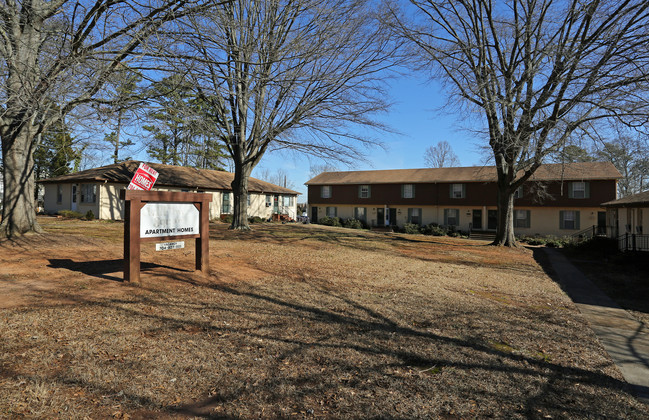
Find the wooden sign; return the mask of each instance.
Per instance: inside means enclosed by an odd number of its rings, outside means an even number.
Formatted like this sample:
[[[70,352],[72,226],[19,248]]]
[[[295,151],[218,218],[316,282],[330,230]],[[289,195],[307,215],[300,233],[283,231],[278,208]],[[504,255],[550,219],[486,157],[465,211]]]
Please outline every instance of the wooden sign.
[[[209,262],[209,204],[212,200],[212,194],[160,191],[121,190],[120,198],[125,201],[124,248],[124,281],[140,282],[140,247],[142,242],[155,242],[194,238],[196,239],[196,269],[208,274]]]

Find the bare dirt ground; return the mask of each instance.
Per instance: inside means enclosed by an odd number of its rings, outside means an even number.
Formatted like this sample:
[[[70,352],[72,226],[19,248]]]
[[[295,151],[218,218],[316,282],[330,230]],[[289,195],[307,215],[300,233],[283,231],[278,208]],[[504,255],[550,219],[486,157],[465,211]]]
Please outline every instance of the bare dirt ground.
[[[0,418],[269,418],[286,417],[309,418],[649,418],[649,408],[631,397],[619,373],[573,305],[527,249],[497,249],[475,241],[407,235],[380,234],[308,225],[255,225],[252,232],[232,232],[223,223],[211,226],[209,277],[194,272],[191,240],[184,250],[156,252],[152,243],[143,246],[141,284],[122,283],[122,224],[40,218],[47,233],[0,244]]]

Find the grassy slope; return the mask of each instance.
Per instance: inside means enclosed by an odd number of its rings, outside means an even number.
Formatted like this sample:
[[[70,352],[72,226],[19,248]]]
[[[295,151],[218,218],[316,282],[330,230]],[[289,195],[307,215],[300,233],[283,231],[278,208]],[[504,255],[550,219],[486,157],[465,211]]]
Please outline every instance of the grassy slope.
[[[350,418],[479,417],[542,418],[649,417],[649,409],[629,396],[618,372],[572,304],[526,250],[497,249],[469,241],[401,235],[378,235],[342,229],[292,225],[259,225],[250,233],[231,232],[223,224],[212,227],[212,275],[208,279],[187,271],[155,266],[143,273],[141,288],[114,282],[101,263],[118,257],[121,225],[96,222],[87,230],[82,223],[43,219],[53,243],[40,237],[32,245],[4,243],[0,248],[0,264],[15,258],[19,246],[26,264],[33,260],[34,275],[5,274],[4,281],[23,281],[34,276],[49,276],[62,286],[37,295],[39,304],[0,311],[0,417],[91,417],[106,416],[139,418],[170,416],[276,417],[280,416]],[[191,266],[191,249],[160,254],[146,248],[142,261],[174,268]],[[55,255],[61,260],[68,253],[74,261],[95,261],[90,269],[47,267],[44,256]]]

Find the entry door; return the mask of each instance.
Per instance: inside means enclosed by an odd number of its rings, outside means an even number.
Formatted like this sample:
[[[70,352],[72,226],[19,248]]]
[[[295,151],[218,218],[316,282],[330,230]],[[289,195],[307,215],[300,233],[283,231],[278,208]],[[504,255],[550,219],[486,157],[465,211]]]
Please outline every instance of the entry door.
[[[397,223],[397,209],[395,208],[390,208],[389,211],[389,224],[392,225],[396,225]]]
[[[498,221],[498,211],[496,210],[488,210],[488,227],[486,227],[490,230],[495,230],[497,229]]]
[[[383,208],[377,208],[377,226],[384,226],[385,224],[385,209]]]
[[[598,212],[597,215],[597,233],[598,235],[602,235],[606,234],[606,212]]]
[[[474,209],[473,211],[472,224],[472,228],[478,230],[482,229],[482,210],[480,209]]]
[[[71,205],[70,209],[73,211],[76,211],[77,209],[77,184],[73,184],[71,190]]]

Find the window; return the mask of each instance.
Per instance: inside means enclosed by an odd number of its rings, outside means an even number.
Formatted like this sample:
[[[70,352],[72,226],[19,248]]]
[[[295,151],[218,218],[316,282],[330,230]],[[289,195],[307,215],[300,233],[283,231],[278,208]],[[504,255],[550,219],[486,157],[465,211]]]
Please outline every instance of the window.
[[[422,209],[420,208],[408,208],[408,223],[417,224],[421,224],[422,220]]]
[[[451,184],[450,187],[450,197],[453,198],[465,198],[465,185],[463,184]]]
[[[331,217],[336,217],[337,215],[337,207],[326,207],[326,216]]]
[[[528,210],[515,210],[514,217],[514,227],[517,228],[529,228],[531,224],[530,222],[530,218],[531,212]]]
[[[402,198],[414,198],[415,196],[415,186],[412,184],[405,184],[403,185],[402,186]]]
[[[227,214],[231,212],[230,196],[230,192],[223,192],[222,195],[222,213]]]
[[[57,197],[56,202],[59,204],[63,203],[62,202],[63,190],[62,185],[57,185]]]
[[[459,225],[459,209],[445,209],[444,212],[444,225],[451,226],[455,226]]]
[[[589,182],[571,182],[569,188],[569,198],[582,199],[589,198],[590,194],[589,187]]]
[[[580,211],[560,211],[560,229],[578,230],[580,225]]]
[[[371,189],[369,185],[360,185],[359,188],[359,198],[370,198],[371,194]]]
[[[81,203],[95,203],[96,199],[97,185],[95,184],[81,184]]]
[[[361,221],[366,222],[366,208],[364,207],[355,207],[354,210],[354,218]]]
[[[330,186],[321,186],[321,198],[331,198],[332,194],[332,187]]]
[[[514,198],[517,199],[523,197],[523,186],[521,186],[515,190],[514,194]]]

